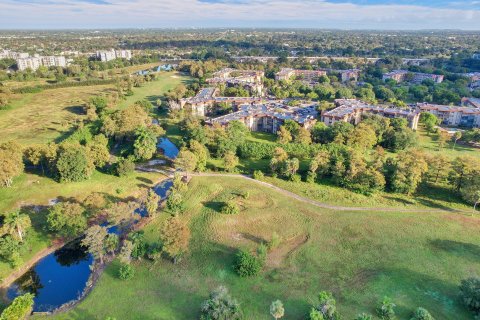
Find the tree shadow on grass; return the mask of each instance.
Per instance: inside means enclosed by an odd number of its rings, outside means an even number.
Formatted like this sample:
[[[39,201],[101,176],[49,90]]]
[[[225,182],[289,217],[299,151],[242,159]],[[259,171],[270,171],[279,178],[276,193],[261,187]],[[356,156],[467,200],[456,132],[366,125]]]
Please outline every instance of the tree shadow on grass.
[[[141,177],[136,177],[136,179],[146,184],[151,184],[149,185],[153,184],[153,181],[147,178]]]
[[[224,203],[225,202],[217,201],[210,201],[208,202],[203,202],[203,205],[207,208],[219,213],[221,213]]]
[[[385,196],[385,199],[392,201],[394,201],[400,203],[404,205],[414,205],[415,203],[416,202],[412,201],[399,197],[393,196]]]
[[[76,115],[85,115],[85,112],[83,106],[69,106],[64,108],[65,110],[70,112]]]
[[[444,251],[451,254],[468,259],[474,262],[480,262],[480,246],[471,243],[467,243],[463,242],[450,240],[437,239],[430,241],[430,245],[434,247],[435,249]]]

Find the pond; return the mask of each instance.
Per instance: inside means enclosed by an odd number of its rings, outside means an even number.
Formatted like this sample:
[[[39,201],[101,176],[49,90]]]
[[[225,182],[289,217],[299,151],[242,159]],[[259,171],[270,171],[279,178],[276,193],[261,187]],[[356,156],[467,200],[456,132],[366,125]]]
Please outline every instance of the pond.
[[[80,244],[80,239],[67,244],[60,249],[48,255],[35,264],[32,268],[14,282],[7,290],[7,298],[12,300],[16,297],[28,292],[35,294],[33,312],[47,312],[52,311],[66,303],[78,298],[84,290],[91,273],[90,267],[93,262],[93,258]],[[174,159],[178,153],[178,149],[170,140],[162,138],[158,147],[163,149],[167,157]],[[153,187],[153,190],[164,200],[173,184],[172,180],[168,179]],[[107,228],[108,232],[117,234],[121,234],[121,227],[115,225],[101,224]],[[139,216],[143,217],[147,214],[145,208],[140,208],[135,211]]]
[[[165,156],[171,159],[175,159],[178,155],[179,151],[176,145],[171,142],[168,138],[160,138],[159,142],[157,145],[158,148],[162,149]]]
[[[74,241],[45,257],[9,287],[7,293],[7,297],[11,299],[28,292],[35,294],[33,312],[46,312],[51,311],[70,301],[78,298],[85,288],[91,272],[90,267],[93,262],[92,256],[80,245],[80,241]]]

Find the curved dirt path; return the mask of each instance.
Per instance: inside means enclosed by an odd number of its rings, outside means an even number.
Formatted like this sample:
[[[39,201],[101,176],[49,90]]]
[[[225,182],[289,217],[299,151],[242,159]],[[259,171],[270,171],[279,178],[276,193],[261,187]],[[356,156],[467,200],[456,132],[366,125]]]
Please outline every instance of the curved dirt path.
[[[445,209],[437,208],[433,209],[427,208],[407,209],[392,207],[388,208],[376,207],[350,207],[333,205],[311,199],[297,194],[279,187],[267,182],[257,180],[250,177],[250,176],[238,174],[194,173],[189,173],[188,176],[207,177],[224,177],[244,179],[261,185],[274,190],[284,195],[302,202],[310,204],[314,206],[326,209],[341,211],[371,211],[394,212],[430,212],[428,213],[437,212],[450,213],[455,212],[460,213],[471,214],[467,211],[458,209]]]

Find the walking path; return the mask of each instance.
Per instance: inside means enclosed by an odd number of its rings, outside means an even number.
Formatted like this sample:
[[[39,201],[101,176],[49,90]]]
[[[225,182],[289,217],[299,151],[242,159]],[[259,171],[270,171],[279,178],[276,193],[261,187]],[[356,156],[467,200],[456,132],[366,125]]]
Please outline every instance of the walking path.
[[[297,194],[274,185],[270,183],[254,179],[246,175],[236,174],[203,173],[190,173],[189,176],[206,177],[223,177],[244,179],[261,185],[274,190],[284,195],[302,202],[307,203],[322,208],[340,211],[371,211],[394,212],[444,212],[470,213],[464,210],[454,209],[428,208],[422,208],[408,209],[392,207],[388,208],[374,207],[352,207],[332,205],[301,196]]]

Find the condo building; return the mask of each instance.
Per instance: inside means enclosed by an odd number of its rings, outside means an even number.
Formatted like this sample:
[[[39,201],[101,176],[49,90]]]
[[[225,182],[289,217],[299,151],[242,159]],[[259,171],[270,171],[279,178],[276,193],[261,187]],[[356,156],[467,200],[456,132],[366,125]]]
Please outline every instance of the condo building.
[[[440,83],[444,81],[444,77],[445,76],[441,75],[422,73],[410,72],[406,70],[394,70],[394,71],[384,74],[382,79],[385,81],[389,79],[392,79],[399,83],[401,82],[408,81],[419,84],[428,79],[432,80],[436,83]]]
[[[361,122],[363,115],[370,114],[374,114],[389,118],[403,118],[407,119],[409,127],[414,130],[416,130],[418,126],[419,116],[419,112],[415,109],[404,109],[387,106],[377,105],[372,105],[356,99],[337,99],[335,102],[336,108],[328,111],[323,111],[321,115],[321,121],[329,126],[339,121],[351,123],[355,125]]]
[[[273,133],[277,133],[279,130],[281,125],[287,120],[293,120],[306,129],[310,129],[316,123],[318,114],[316,108],[316,104],[305,105],[296,107],[292,107],[278,102],[267,102],[269,103],[255,104],[248,104],[240,105],[238,111],[230,114],[207,120],[207,123],[212,124],[217,124],[225,126],[232,121],[239,121],[245,124],[250,131],[255,131]]]
[[[216,84],[223,83],[229,86],[241,86],[249,90],[252,94],[260,96],[263,94],[263,84],[262,80],[264,76],[264,71],[248,70],[241,70],[229,68],[225,68],[213,74],[212,78],[206,80],[207,83],[215,85]]]
[[[294,77],[299,79],[304,82],[309,83],[314,83],[318,82],[318,78],[321,76],[327,75],[327,72],[324,70],[302,70],[287,68],[282,68],[275,76],[276,81],[284,80],[288,80]]]
[[[40,66],[51,67],[53,66],[58,67],[67,67],[67,62],[64,56],[40,56],[36,55],[38,56],[24,58],[20,58],[16,60],[18,70],[22,71],[27,69],[31,69],[33,71],[37,70]]]
[[[420,112],[428,112],[436,116],[441,120],[443,125],[459,127],[465,127],[469,128],[476,127],[480,127],[480,108],[476,107],[449,106],[443,105],[438,105],[426,103],[417,103],[417,107]]]
[[[129,60],[133,57],[132,56],[131,50],[116,50],[113,49],[109,50],[97,51],[95,55],[95,58],[103,62],[111,61],[111,60],[123,58]]]

